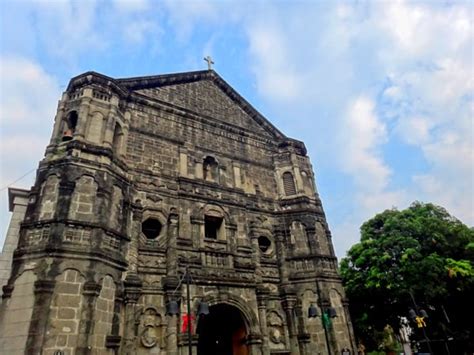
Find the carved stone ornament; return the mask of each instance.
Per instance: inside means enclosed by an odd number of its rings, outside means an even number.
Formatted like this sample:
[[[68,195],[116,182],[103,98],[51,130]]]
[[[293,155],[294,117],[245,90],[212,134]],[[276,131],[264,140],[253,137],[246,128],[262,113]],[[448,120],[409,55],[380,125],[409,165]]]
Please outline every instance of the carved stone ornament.
[[[274,343],[278,344],[283,342],[283,333],[282,335],[280,329],[276,328],[277,327],[272,327],[270,331],[270,340]]]
[[[158,349],[162,345],[161,343],[163,339],[163,324],[161,315],[157,311],[154,307],[146,307],[143,311],[140,317],[140,340],[143,347],[148,348],[152,348],[158,345]]]
[[[285,336],[284,323],[282,317],[275,311],[271,311],[268,315],[267,321],[269,328],[269,337],[271,342],[276,345],[285,345]]]
[[[143,346],[147,348],[151,348],[155,346],[156,345],[158,341],[158,337],[157,332],[154,326],[146,326],[141,336],[141,342]]]

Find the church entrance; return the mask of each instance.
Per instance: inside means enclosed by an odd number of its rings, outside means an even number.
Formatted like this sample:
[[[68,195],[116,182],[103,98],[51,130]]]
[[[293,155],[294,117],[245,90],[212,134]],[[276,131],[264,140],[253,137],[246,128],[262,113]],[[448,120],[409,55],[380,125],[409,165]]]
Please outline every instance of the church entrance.
[[[210,313],[199,320],[197,332],[199,334],[198,351],[198,355],[248,355],[248,348],[246,344],[247,330],[242,313],[236,307],[226,304],[218,304],[210,307]]]

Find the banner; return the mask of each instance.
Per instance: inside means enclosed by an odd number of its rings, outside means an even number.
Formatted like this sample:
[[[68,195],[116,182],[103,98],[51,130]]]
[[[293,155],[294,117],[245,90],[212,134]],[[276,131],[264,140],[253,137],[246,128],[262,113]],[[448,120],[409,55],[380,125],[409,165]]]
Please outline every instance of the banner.
[[[189,318],[187,314],[182,316],[182,323],[181,332],[183,333],[187,333],[188,328],[188,324],[191,328],[191,332],[193,332],[193,323],[195,319],[195,318],[192,314]]]

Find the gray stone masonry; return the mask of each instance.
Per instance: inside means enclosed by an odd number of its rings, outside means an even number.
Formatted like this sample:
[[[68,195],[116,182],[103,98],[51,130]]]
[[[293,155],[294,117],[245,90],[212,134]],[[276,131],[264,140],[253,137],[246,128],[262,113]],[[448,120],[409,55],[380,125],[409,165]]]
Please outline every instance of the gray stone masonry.
[[[356,351],[346,296],[339,276],[330,232],[314,180],[313,169],[303,142],[285,136],[212,70],[122,79],[115,79],[91,71],[72,78],[58,105],[52,136],[30,192],[10,189],[12,217],[1,262],[1,280],[5,285],[0,311],[0,347],[7,346],[11,354],[131,354],[188,354],[188,348],[200,355],[227,353],[251,355],[290,354],[299,355],[338,354],[344,347]],[[321,313],[333,308],[338,316],[324,328],[321,318],[308,318],[308,310],[313,304]],[[197,318],[196,313],[204,304],[210,308],[210,315]],[[188,299],[194,318],[186,319]],[[187,271],[189,275],[189,299],[184,277]],[[191,341],[187,337],[186,321],[191,327]],[[172,304],[175,312],[167,312]]]

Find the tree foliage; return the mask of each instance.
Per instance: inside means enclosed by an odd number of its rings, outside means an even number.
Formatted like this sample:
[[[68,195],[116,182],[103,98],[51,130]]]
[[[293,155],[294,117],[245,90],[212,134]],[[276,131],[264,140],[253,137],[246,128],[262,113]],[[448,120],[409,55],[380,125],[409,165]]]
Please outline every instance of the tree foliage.
[[[361,228],[361,241],[349,250],[347,257],[341,261],[341,273],[349,298],[356,333],[367,345],[375,347],[371,342],[379,331],[388,323],[395,329],[399,328],[399,317],[407,314],[407,310],[414,307],[410,292],[416,301],[430,313],[428,324],[431,337],[442,339],[454,336],[458,347],[469,347],[467,339],[474,338],[473,324],[474,324],[472,301],[474,294],[474,231],[449,214],[444,208],[435,205],[415,202],[406,210],[386,210],[364,223]]]

